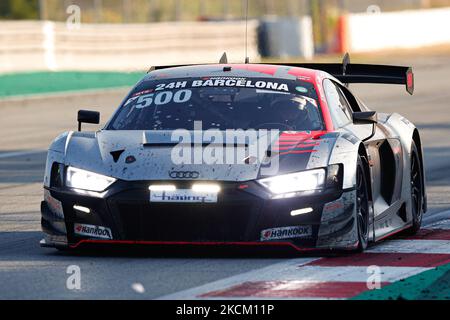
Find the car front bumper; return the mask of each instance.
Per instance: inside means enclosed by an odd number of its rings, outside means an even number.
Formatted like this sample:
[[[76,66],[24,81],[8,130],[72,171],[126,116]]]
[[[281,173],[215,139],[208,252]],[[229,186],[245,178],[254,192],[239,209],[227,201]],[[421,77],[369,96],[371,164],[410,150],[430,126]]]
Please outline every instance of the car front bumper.
[[[145,181],[133,182],[117,181],[107,192],[101,195],[66,189],[45,189],[46,196],[41,205],[42,219],[42,228],[47,237],[40,245],[54,247],[77,247],[84,243],[123,244],[169,244],[216,245],[220,244],[237,245],[288,245],[298,250],[317,249],[345,249],[354,248],[358,243],[355,214],[355,191],[351,189],[342,191],[329,190],[313,193],[305,193],[295,197],[280,199],[271,199],[265,189],[255,182],[221,183],[221,190],[217,203],[151,203],[148,187],[151,182]],[[104,234],[95,232],[81,234],[76,230],[82,226],[89,226],[109,230]],[[310,208],[310,212],[292,216],[291,211]],[[187,181],[170,181],[181,188],[190,183]],[[74,207],[89,208],[89,213],[75,209]],[[308,231],[300,233],[295,232],[296,228]]]

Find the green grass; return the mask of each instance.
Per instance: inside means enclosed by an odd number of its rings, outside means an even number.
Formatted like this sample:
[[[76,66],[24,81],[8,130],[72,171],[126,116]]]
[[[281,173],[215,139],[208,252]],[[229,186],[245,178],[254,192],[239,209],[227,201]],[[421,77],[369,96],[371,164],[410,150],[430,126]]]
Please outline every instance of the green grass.
[[[129,73],[111,72],[35,72],[31,73],[21,73],[0,75],[0,98],[19,96],[35,95],[62,92],[102,89],[129,86],[134,85],[137,81],[143,77],[144,73],[138,72]]]
[[[405,279],[395,282],[380,289],[367,291],[353,298],[355,300],[450,300],[450,264],[446,264]]]

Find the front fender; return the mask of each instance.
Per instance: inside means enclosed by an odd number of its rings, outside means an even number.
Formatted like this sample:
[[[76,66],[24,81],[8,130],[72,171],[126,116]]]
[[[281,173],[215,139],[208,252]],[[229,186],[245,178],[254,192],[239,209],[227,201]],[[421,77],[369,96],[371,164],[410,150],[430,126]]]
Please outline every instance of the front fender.
[[[330,156],[329,164],[337,164],[342,163],[344,167],[343,188],[344,189],[354,188],[356,181],[356,168],[359,151],[359,149],[361,142],[358,138],[348,133],[344,133],[339,136],[334,147]]]
[[[43,183],[45,187],[50,187],[51,170],[53,163],[57,162],[58,163],[65,163],[65,157],[67,146],[73,133],[74,132],[68,131],[70,132],[65,132],[58,136],[54,140],[49,147],[47,155],[46,165],[45,168],[44,179]]]

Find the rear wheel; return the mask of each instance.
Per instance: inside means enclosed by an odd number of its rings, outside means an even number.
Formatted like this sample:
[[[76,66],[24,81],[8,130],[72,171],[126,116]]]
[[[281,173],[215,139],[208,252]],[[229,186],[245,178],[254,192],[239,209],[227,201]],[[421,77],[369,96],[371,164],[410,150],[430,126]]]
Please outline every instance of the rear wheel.
[[[411,193],[410,191],[411,199],[411,208],[413,223],[412,227],[407,230],[407,234],[416,234],[421,227],[423,212],[423,183],[422,168],[417,147],[413,141],[411,149],[411,161],[410,166],[411,170],[410,179]]]
[[[358,246],[357,251],[362,252],[367,248],[369,236],[369,198],[368,185],[367,183],[368,179],[365,172],[363,158],[358,156],[357,168],[356,173],[356,215],[357,221],[358,239],[359,243]]]

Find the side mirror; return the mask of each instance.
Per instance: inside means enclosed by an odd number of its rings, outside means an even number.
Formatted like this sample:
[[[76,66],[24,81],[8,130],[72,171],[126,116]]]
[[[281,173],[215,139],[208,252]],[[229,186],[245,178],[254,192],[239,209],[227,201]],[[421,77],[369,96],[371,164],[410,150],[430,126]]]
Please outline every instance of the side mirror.
[[[373,124],[377,124],[377,112],[375,111],[370,111],[366,112],[354,112],[353,115],[353,123],[356,125],[362,125]]]
[[[358,125],[372,125],[372,132],[370,136],[362,140],[364,142],[370,139],[375,135],[376,131],[376,126],[378,122],[377,117],[377,112],[375,111],[369,111],[365,112],[354,112],[353,115],[353,124]]]
[[[79,109],[77,118],[78,124],[78,131],[81,131],[81,125],[82,123],[99,124],[100,122],[100,113],[95,111],[81,110],[80,111]]]

